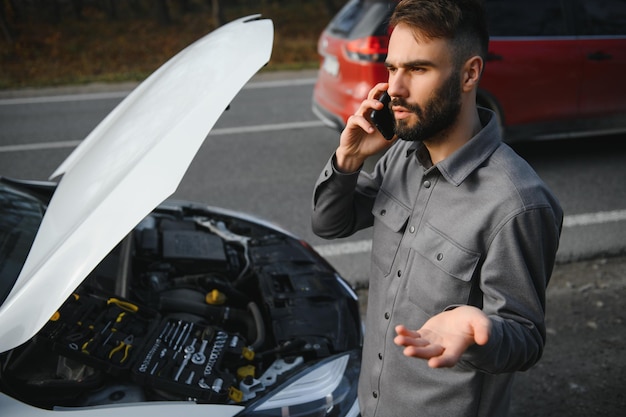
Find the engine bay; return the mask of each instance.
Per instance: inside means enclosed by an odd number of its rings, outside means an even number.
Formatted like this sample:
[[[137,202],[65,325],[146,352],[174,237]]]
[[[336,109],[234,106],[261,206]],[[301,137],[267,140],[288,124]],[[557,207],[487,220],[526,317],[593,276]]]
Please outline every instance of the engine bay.
[[[151,401],[191,401],[220,404],[243,404],[270,392],[293,373],[334,354],[360,348],[361,326],[356,295],[330,265],[304,243],[269,226],[223,212],[191,204],[171,204],[162,206],[145,219],[114,249],[71,295],[37,335],[21,346],[0,355],[0,386],[2,391],[29,404],[44,408],[93,406],[105,404]]]

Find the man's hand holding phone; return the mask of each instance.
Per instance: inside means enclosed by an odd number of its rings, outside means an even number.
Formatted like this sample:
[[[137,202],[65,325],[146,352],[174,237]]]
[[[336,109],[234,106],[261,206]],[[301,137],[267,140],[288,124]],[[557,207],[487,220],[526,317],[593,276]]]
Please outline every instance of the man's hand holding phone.
[[[376,154],[387,148],[393,143],[395,120],[387,103],[383,102],[388,87],[388,83],[379,83],[372,89],[355,114],[348,119],[346,126],[341,135],[339,147],[336,152],[336,158],[337,168],[343,172],[353,172],[360,168],[363,163],[368,157]],[[387,119],[386,135],[391,136],[387,139],[372,120],[372,114],[379,113],[376,120],[380,120],[380,115],[387,111],[387,115],[382,117]]]

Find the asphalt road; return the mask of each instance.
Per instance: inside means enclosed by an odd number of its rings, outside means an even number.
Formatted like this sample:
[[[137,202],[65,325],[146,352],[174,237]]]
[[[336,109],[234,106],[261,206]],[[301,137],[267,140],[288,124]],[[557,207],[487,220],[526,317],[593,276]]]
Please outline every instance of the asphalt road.
[[[210,133],[173,197],[192,200],[255,214],[271,221],[307,240],[329,259],[350,282],[365,282],[368,262],[369,230],[347,239],[329,242],[312,235],[309,225],[311,190],[320,170],[337,145],[338,133],[322,125],[310,111],[315,71],[258,75],[238,95]],[[515,145],[515,149],[529,161],[561,200],[566,216],[558,258],[560,263],[626,253],[626,153],[621,145],[626,137],[618,136]],[[32,179],[46,179],[72,150],[134,86],[130,85],[93,86],[0,93],[0,175]],[[163,168],[167,170],[167,161],[163,161]]]

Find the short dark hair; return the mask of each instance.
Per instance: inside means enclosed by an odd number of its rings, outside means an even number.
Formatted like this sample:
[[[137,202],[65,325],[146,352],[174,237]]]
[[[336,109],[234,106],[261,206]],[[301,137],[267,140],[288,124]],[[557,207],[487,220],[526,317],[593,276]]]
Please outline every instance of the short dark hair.
[[[455,64],[459,66],[473,56],[478,55],[485,60],[488,49],[489,38],[483,1],[479,0],[402,0],[396,7],[390,19],[390,26],[394,27],[400,24],[404,24],[415,29],[418,33],[431,39],[443,38],[451,41]]]

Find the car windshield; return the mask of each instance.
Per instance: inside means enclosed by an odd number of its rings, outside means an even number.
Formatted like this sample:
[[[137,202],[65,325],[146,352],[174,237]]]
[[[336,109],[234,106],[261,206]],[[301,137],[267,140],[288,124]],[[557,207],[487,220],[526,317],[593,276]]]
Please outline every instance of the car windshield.
[[[40,200],[6,185],[0,183],[0,305],[3,303],[17,279],[31,247],[42,219],[45,207]]]
[[[333,34],[339,36],[352,39],[367,36],[381,36],[386,34],[388,19],[395,6],[395,2],[375,0],[353,0],[345,5],[343,8],[329,24],[328,31]]]

